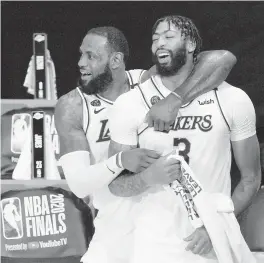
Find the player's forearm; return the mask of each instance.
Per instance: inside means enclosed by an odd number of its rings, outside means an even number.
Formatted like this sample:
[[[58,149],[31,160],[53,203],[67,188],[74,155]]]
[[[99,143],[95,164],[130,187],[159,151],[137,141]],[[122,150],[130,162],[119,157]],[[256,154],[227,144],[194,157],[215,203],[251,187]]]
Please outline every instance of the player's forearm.
[[[124,169],[116,166],[116,155],[111,157],[107,160],[103,162],[92,165],[90,165],[90,161],[89,152],[83,152],[75,152],[64,155],[60,160],[66,179],[70,189],[74,194],[80,198],[86,197],[88,195],[94,194],[97,190],[108,185],[117,175]]]
[[[202,94],[207,92],[220,85],[227,77],[236,62],[236,58],[231,52],[223,50],[218,50],[214,51],[209,51],[201,53],[199,59],[195,65],[194,69],[190,75],[182,85],[174,91],[183,99],[183,104],[193,99]]]
[[[261,174],[257,172],[257,175],[243,177],[235,189],[233,193],[232,198],[234,204],[235,214],[237,216],[247,208],[250,204],[254,196],[257,192],[260,186],[261,178]]]
[[[148,187],[147,183],[143,180],[144,175],[147,171],[146,170],[140,173],[135,174],[128,171],[129,170],[125,170],[109,184],[109,189],[111,193],[117,196],[124,197],[128,197],[140,195],[148,189]]]

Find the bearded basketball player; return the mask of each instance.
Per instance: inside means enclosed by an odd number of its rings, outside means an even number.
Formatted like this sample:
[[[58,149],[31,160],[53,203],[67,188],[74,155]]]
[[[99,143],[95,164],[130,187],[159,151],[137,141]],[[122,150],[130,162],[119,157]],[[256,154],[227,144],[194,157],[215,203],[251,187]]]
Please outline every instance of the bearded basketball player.
[[[116,263],[129,262],[131,249],[133,226],[132,217],[134,202],[138,202],[137,198],[131,199],[126,199],[113,195],[108,188],[108,184],[125,169],[134,172],[139,172],[145,169],[159,158],[160,154],[152,150],[140,149],[135,149],[118,153],[108,159],[108,149],[110,138],[108,120],[110,111],[115,101],[120,95],[133,89],[136,85],[149,77],[154,71],[132,70],[126,72],[125,68],[129,54],[127,40],[121,31],[113,27],[101,27],[92,29],[86,34],[80,47],[81,56],[79,61],[80,75],[80,83],[78,87],[60,98],[55,108],[55,121],[61,145],[61,156],[60,161],[70,188],[77,196],[82,198],[88,195],[92,196],[94,205],[99,211],[94,221],[95,233],[87,251],[82,260],[83,262],[96,263]],[[210,88],[207,84],[195,86],[197,76],[204,76],[215,84],[225,79],[235,62],[234,55],[221,51],[211,51],[201,55],[196,67],[194,67],[194,73],[187,83],[188,89],[198,95],[203,89],[203,93]],[[160,158],[160,170],[170,169],[169,178],[162,173],[158,173],[155,180],[168,183],[176,179],[179,174],[179,162],[174,160],[168,161],[164,158]],[[175,96],[172,101],[177,107],[179,99]],[[215,71],[216,68],[222,68],[223,72]],[[166,112],[167,106],[165,104],[163,112]]]

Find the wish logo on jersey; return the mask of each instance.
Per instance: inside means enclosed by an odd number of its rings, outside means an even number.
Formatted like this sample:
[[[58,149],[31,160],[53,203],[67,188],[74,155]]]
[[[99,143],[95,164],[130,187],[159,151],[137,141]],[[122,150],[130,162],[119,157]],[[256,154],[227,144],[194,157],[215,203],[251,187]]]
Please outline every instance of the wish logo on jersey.
[[[31,130],[31,124],[32,118],[31,120],[31,115],[27,113],[17,113],[19,114],[14,114],[12,117],[11,130],[11,152],[20,154],[24,145],[26,140],[30,134]]]
[[[20,199],[16,197],[11,197],[13,198],[9,198],[1,200],[2,221],[2,230],[3,234],[6,239],[18,239],[22,237],[23,237],[23,228],[22,215],[21,204]]]

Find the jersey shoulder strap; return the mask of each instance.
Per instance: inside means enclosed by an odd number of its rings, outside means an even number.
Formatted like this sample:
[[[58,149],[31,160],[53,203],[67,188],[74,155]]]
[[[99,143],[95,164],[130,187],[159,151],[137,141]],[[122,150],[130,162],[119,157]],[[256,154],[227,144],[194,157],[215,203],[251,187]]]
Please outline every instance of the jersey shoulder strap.
[[[141,83],[141,78],[145,71],[146,70],[140,69],[136,69],[127,71],[126,72],[129,82],[131,90],[132,89],[138,84]]]
[[[216,100],[220,110],[222,116],[226,124],[229,131],[231,131],[230,124],[228,122],[223,110],[223,108],[220,103],[221,103],[220,99],[219,98],[219,94],[218,96],[219,91],[218,88],[215,88],[213,89],[215,94]]]

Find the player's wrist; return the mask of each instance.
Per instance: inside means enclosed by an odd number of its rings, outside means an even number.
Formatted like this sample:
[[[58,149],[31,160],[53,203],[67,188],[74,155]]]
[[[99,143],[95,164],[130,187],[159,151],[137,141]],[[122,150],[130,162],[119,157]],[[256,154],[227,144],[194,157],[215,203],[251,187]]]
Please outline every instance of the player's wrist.
[[[172,109],[177,109],[177,111],[179,107],[183,105],[184,100],[182,96],[174,91],[168,96],[168,98],[169,102],[172,107]]]
[[[120,152],[116,154],[111,157],[106,161],[106,165],[109,170],[115,174],[118,174],[124,170],[124,168],[121,160],[121,156],[122,152]]]
[[[131,158],[129,154],[130,150],[128,150],[126,151],[120,152],[120,161],[124,169],[126,169],[130,171],[131,171],[130,168],[131,168],[129,164],[130,164],[131,160]]]
[[[151,168],[151,166],[149,167],[140,173],[139,175],[141,179],[144,183],[146,187],[150,187],[156,184],[154,183],[153,178],[153,172]]]

